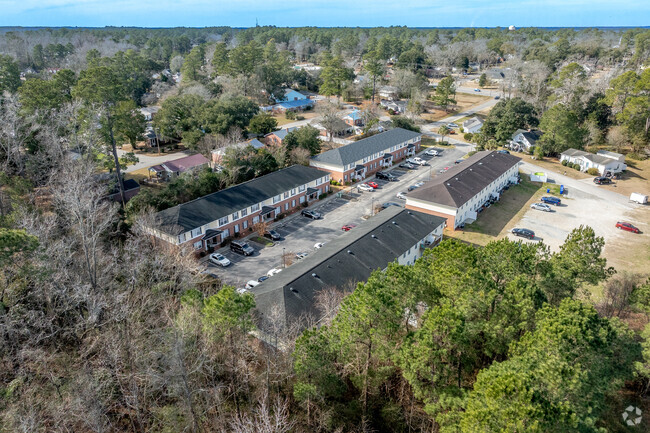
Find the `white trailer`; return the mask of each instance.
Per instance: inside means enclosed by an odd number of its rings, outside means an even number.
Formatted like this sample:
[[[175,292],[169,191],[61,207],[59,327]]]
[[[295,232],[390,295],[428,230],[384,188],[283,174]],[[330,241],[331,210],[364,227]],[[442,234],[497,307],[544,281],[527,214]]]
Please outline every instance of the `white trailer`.
[[[630,201],[635,202],[641,204],[647,204],[648,200],[648,196],[640,193],[632,193],[630,196]]]

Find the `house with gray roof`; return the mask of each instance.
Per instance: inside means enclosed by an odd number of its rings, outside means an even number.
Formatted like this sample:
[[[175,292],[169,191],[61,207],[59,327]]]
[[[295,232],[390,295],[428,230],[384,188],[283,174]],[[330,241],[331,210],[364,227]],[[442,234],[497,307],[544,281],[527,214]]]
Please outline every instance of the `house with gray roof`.
[[[291,128],[280,129],[269,133],[264,136],[265,143],[270,146],[275,145],[281,145],[285,137],[291,132],[298,129],[298,127],[289,127]]]
[[[374,173],[390,166],[395,162],[414,155],[420,148],[422,134],[420,133],[400,128],[395,128],[314,156],[310,160],[310,166],[320,169],[329,173],[332,179],[343,183],[361,180]]]
[[[509,148],[515,151],[524,152],[530,152],[535,147],[537,142],[543,134],[540,130],[528,130],[518,129],[512,136],[511,140],[509,144]]]
[[[197,250],[209,250],[219,245],[228,238],[248,235],[253,230],[253,226],[262,221],[272,221],[279,215],[293,212],[318,199],[321,194],[329,191],[329,176],[317,169],[300,165],[295,165],[190,201],[156,213],[153,226],[149,228],[150,232],[157,237],[174,246],[189,246]]]
[[[560,161],[566,161],[572,164],[578,164],[581,171],[585,172],[591,168],[597,169],[602,177],[608,173],[613,174],[626,170],[627,166],[625,163],[625,156],[617,153],[605,151],[600,151],[596,154],[591,153],[576,149],[570,148],[561,153],[560,157]]]
[[[437,245],[441,240],[445,222],[444,218],[391,206],[349,231],[338,236],[313,253],[253,288],[251,292],[255,297],[257,313],[263,329],[265,322],[278,322],[291,323],[308,317],[309,324],[319,320],[320,316],[317,305],[317,297],[323,290],[334,289],[343,291],[354,289],[357,283],[366,281],[373,271],[386,269],[390,263],[396,262],[401,265],[411,265],[420,257],[425,249]]]
[[[461,225],[476,220],[481,208],[492,198],[498,199],[504,186],[516,181],[518,177],[518,167],[521,159],[512,155],[495,151],[482,151],[476,153],[457,165],[412,192],[408,193],[406,197],[406,208],[447,218],[447,227],[456,228]]]
[[[479,132],[480,132],[481,129],[483,125],[483,120],[477,117],[473,117],[463,122],[462,125],[464,132],[473,134]]]

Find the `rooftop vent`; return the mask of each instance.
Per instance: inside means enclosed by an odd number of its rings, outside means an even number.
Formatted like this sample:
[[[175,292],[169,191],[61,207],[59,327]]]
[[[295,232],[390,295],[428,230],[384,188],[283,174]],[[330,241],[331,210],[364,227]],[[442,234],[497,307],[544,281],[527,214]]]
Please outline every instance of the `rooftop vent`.
[[[397,225],[396,221],[392,221],[392,224]]]
[[[354,255],[352,251],[351,250],[347,250],[347,253],[351,255]]]
[[[293,293],[297,293],[297,290],[292,287],[290,287],[290,291],[295,292]]]
[[[371,237],[376,239],[376,235],[372,234],[374,235],[371,235]]]
[[[318,275],[316,273],[312,273],[311,276],[315,278],[318,278]]]

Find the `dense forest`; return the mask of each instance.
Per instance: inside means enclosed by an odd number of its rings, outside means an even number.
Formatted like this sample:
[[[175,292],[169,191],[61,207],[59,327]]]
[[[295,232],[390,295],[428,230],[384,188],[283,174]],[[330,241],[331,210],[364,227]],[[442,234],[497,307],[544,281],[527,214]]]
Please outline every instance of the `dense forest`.
[[[446,239],[411,266],[391,265],[348,291],[324,290],[318,302],[321,314],[281,328],[258,323],[253,298],[204,275],[193,255],[161,249],[145,230],[152,213],[308,159],[322,149],[316,128],[306,127],[289,134],[284,147],[275,150],[246,148],[227,149],[221,171],[206,170],[176,179],[162,189],[146,190],[128,203],[106,201],[107,190],[121,188],[124,168],[138,159],[134,153],[117,153],[121,146],[141,147],[147,126],[169,142],[204,154],[273,130],[278,122],[258,110],[287,86],[332,97],[318,111],[327,129],[339,113],[338,101],[374,100],[378,85],[392,84],[408,102],[408,112],[393,124],[416,129],[428,104],[448,111],[455,103],[456,82],[470,70],[482,75],[493,67],[511,71],[499,85],[504,95],[487,116],[482,133],[469,138],[480,148],[498,148],[519,128],[539,128],[545,133],[536,151],[540,158],[573,148],[606,147],[645,160],[650,140],[650,30],[642,29],[613,30],[346,28],[212,28],[158,29],[122,28],[10,30],[0,33],[0,432],[400,432],[621,432],[620,411],[631,399],[646,402],[650,383],[650,285],[647,274],[617,272],[600,256],[605,243],[589,226],[574,230],[557,253],[542,245],[499,240],[481,248]],[[138,108],[154,105],[161,107],[150,126]],[[588,287],[602,286],[604,302],[592,302]],[[294,66],[308,62],[322,67],[314,73]],[[372,104],[363,114],[378,122]],[[438,85],[430,95],[431,79]]]

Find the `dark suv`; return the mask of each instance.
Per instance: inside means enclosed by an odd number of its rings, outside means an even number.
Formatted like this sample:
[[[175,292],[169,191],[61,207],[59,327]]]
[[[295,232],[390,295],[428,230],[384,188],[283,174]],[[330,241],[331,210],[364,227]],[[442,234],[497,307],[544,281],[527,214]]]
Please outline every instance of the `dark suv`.
[[[232,241],[230,244],[230,249],[235,252],[246,256],[250,256],[254,254],[255,250],[244,241]]]
[[[523,228],[514,228],[510,231],[516,236],[524,237],[530,239],[534,239],[535,237],[535,233],[531,230]]]
[[[376,173],[376,179],[381,179],[391,181],[397,180],[397,179],[393,174],[389,173],[381,172]]]
[[[546,197],[542,197],[541,200],[544,203],[551,204],[557,206],[559,206],[561,203],[561,199],[560,199],[556,197],[548,196],[544,196]]]
[[[300,214],[304,216],[313,219],[319,219],[322,217],[320,213],[310,210],[303,210]]]
[[[609,184],[611,183],[611,179],[606,177],[600,176],[602,177],[597,177],[593,179],[594,183],[600,185],[605,184]]]

